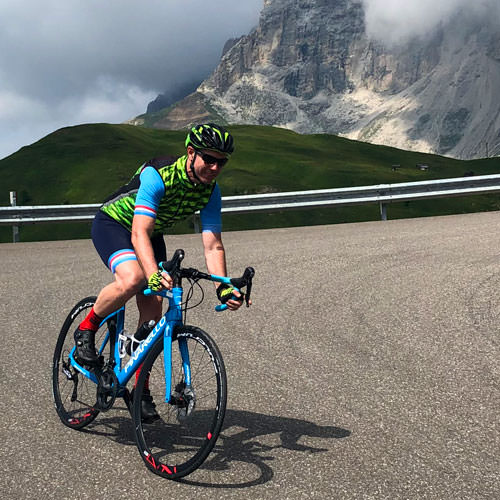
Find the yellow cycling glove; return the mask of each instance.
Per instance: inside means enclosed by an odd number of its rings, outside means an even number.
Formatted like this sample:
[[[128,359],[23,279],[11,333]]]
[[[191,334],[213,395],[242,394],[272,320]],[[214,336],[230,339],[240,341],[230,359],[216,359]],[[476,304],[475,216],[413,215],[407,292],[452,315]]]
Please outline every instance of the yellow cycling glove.
[[[149,288],[154,291],[160,291],[162,288],[161,279],[162,281],[162,271],[158,270],[149,277],[148,282],[148,288]]]
[[[229,300],[230,300],[232,296],[235,289],[232,285],[222,284],[217,288],[216,293],[217,291],[217,296],[221,303],[224,304]],[[233,298],[236,300],[242,300],[242,298],[240,297],[236,299],[236,297]]]

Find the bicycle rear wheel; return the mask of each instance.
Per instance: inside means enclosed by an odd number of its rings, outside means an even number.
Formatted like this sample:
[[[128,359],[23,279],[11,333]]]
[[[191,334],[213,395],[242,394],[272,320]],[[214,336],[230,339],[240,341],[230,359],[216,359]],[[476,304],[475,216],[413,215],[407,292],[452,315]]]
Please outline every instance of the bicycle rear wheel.
[[[67,426],[74,429],[79,429],[89,424],[95,419],[99,412],[96,408],[96,384],[70,365],[69,356],[75,345],[73,334],[77,327],[87,314],[89,309],[95,304],[96,296],[91,296],[83,299],[76,304],[70,312],[63,325],[58,338],[53,359],[53,394],[56,410],[62,422]],[[104,324],[96,334],[96,345],[100,346],[105,337],[107,328]]]
[[[201,465],[214,446],[221,430],[225,412],[227,395],[227,383],[225,369],[222,357],[215,343],[208,334],[199,328],[188,326],[181,326],[176,329],[172,344],[172,397],[170,403],[165,403],[165,371],[163,349],[163,342],[158,342],[147,357],[141,370],[134,396],[133,413],[136,442],[144,462],[152,472],[169,479],[177,479],[191,473]],[[152,423],[141,422],[141,396],[148,385],[160,418]],[[191,387],[187,386],[179,347],[179,343],[186,343],[189,352],[191,371]]]

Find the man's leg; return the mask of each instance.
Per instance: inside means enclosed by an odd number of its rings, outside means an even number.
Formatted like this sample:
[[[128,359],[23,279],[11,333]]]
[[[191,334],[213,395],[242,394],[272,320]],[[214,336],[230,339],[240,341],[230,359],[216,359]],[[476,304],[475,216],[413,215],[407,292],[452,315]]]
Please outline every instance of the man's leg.
[[[136,297],[137,306],[139,311],[139,322],[138,326],[142,325],[146,321],[154,320],[156,324],[159,321],[162,315],[162,297],[158,296],[151,296],[147,297],[141,294],[137,294]]]
[[[94,245],[104,264],[110,269],[114,276],[114,282],[102,289],[94,306],[74,334],[76,346],[76,357],[84,364],[95,365],[98,359],[95,347],[95,334],[100,324],[105,317],[121,307],[137,292],[145,281],[143,274],[136,257],[131,240],[131,233],[123,226],[100,210],[94,218],[91,233]]]
[[[95,334],[101,321],[107,316],[124,305],[129,299],[140,291],[145,284],[145,280],[143,272],[136,260],[133,259],[122,262],[114,268],[114,273],[115,281],[103,288],[99,294],[94,306],[74,334],[77,348],[76,353],[78,359],[82,362],[89,365],[94,365],[98,362],[98,358],[95,347]]]
[[[103,288],[99,294],[94,307],[95,313],[99,316],[103,318],[107,316],[124,305],[146,285],[144,274],[137,261],[138,260],[129,260],[117,266],[114,273],[115,281]]]

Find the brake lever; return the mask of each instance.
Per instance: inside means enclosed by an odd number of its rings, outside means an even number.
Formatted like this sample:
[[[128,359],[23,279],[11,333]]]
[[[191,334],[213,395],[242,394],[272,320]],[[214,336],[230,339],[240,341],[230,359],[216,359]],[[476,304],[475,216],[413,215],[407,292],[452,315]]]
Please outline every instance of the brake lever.
[[[250,297],[252,286],[252,280],[250,279],[251,280],[247,283],[246,292],[244,295],[246,306],[246,307],[250,307],[249,300],[250,302]]]
[[[184,250],[178,248],[174,253],[172,259],[168,261],[163,261],[159,263],[159,266],[162,271],[166,272],[172,275],[173,271],[175,273],[179,268],[181,263],[185,256]]]
[[[245,297],[246,307],[250,307],[250,304],[249,304],[252,286],[252,280],[255,274],[255,271],[253,267],[247,267],[244,273],[246,276],[247,281],[246,286],[246,290]]]

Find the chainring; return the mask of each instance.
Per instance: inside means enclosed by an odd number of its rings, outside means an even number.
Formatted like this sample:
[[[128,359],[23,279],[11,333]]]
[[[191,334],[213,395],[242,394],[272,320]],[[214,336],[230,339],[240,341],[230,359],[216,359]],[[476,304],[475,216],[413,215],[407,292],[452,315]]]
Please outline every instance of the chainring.
[[[111,367],[107,366],[101,370],[98,376],[98,381],[96,399],[96,407],[101,411],[106,412],[113,406],[118,392],[119,386],[118,380],[114,372]]]

